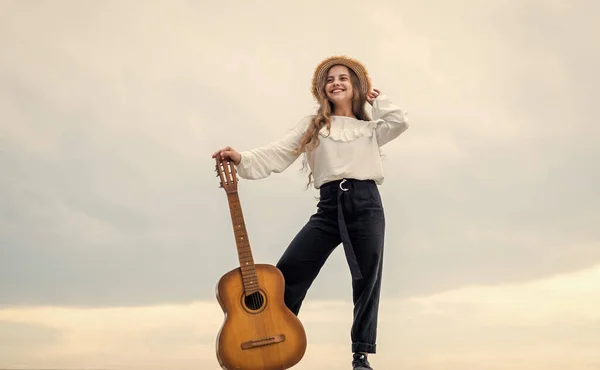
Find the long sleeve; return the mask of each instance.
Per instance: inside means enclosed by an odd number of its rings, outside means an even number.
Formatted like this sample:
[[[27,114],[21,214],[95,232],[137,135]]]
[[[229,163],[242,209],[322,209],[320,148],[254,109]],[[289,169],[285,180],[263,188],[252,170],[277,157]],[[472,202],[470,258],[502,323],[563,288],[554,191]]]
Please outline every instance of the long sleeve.
[[[294,149],[298,146],[307,126],[308,120],[304,120],[293,129],[293,130],[280,140],[272,142],[264,146],[250,150],[241,152],[241,160],[238,166],[236,166],[237,172],[241,178],[255,180],[267,177],[272,173],[280,173],[286,169],[298,158],[300,154],[294,154]]]
[[[375,130],[379,146],[383,146],[385,144],[398,137],[402,133],[408,129],[407,114],[400,108],[392,103],[386,95],[382,94],[377,97],[373,105],[373,119],[375,122]]]

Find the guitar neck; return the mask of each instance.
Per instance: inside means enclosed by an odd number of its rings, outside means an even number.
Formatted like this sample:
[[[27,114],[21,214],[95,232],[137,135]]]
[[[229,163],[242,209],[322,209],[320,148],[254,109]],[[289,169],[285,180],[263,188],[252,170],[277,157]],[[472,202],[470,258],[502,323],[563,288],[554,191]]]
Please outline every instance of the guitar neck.
[[[240,201],[239,196],[237,192],[231,192],[227,194],[232,222],[238,255],[244,285],[247,295],[257,291],[258,291],[258,284],[254,262],[246,228]]]

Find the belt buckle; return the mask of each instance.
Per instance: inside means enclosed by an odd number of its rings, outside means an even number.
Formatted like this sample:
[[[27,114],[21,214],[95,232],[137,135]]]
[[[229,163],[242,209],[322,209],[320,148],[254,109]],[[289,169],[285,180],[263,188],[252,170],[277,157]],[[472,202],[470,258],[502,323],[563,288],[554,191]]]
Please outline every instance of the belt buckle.
[[[342,191],[347,191],[350,189],[344,188],[341,186],[348,180],[344,179],[340,182],[339,187]]]

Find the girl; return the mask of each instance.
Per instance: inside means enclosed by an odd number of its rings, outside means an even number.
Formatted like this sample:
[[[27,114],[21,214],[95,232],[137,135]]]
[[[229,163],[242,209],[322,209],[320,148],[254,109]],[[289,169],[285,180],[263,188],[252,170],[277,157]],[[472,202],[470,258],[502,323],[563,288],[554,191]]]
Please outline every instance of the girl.
[[[342,242],[352,277],[354,312],[351,334],[354,370],[372,370],[366,354],[376,352],[376,335],[383,260],[385,220],[383,207],[377,185],[383,184],[384,174],[379,148],[397,137],[408,128],[405,112],[394,104],[377,89],[372,89],[367,70],[359,61],[343,56],[335,56],[324,60],[315,69],[312,82],[312,93],[320,105],[316,114],[304,120],[282,139],[252,150],[239,152],[229,146],[215,152],[212,157],[219,155],[233,162],[240,177],[246,179],[261,179],[285,170],[303,153],[310,168],[309,181],[320,193],[317,209],[284,252],[277,264],[284,276],[286,284],[284,297],[287,307],[297,316],[309,288],[332,251]],[[365,101],[372,105],[373,119],[369,117],[365,109]]]

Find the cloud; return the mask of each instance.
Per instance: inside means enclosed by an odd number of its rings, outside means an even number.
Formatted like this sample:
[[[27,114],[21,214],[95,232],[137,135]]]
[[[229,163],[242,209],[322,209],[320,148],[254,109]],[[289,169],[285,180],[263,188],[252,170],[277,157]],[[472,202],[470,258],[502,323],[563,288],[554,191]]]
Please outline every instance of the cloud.
[[[596,299],[599,289],[600,265],[591,268],[567,274],[563,274],[522,284],[506,284],[494,286],[475,285],[436,294],[408,299],[406,303],[414,304],[413,309],[419,313],[402,322],[403,329],[406,334],[400,346],[406,344],[408,350],[427,348],[429,355],[426,362],[410,357],[406,360],[417,368],[429,369],[442,364],[450,369],[459,369],[483,363],[486,369],[522,368],[535,369],[557,369],[563,367],[584,369],[598,362],[599,358],[595,350],[600,343],[600,338],[597,334],[600,302]]]
[[[379,368],[398,366],[426,370],[437,368],[460,369],[480,364],[486,369],[540,369],[551,370],[563,368],[584,369],[599,361],[596,349],[600,343],[597,333],[600,308],[600,265],[589,269],[524,283],[469,286],[440,293],[399,300],[386,295],[382,301],[377,355],[372,356],[372,363]],[[217,368],[213,343],[223,320],[223,314],[215,301],[186,304],[137,307],[88,308],[41,307],[21,308],[6,308],[0,311],[0,318],[4,326],[18,329],[51,327],[53,335],[46,341],[41,341],[37,335],[4,336],[3,346],[31,344],[29,352],[8,352],[0,361],[0,366],[63,367],[79,366],[130,369],[176,367],[184,370],[202,365]],[[352,318],[352,306],[347,302],[335,300],[328,301],[308,299],[302,309],[300,316],[308,334],[309,344],[306,354],[298,369],[320,368],[326,366],[335,370],[347,368],[350,357],[349,330]]]
[[[386,183],[381,187],[388,219],[385,292],[397,298],[436,292],[471,284],[497,284],[535,279],[596,264],[600,257],[596,247],[600,172],[593,159],[597,156],[592,77],[599,54],[589,46],[593,13],[579,3],[541,2],[448,3],[435,1],[423,3],[383,4],[367,9],[353,4],[329,8],[320,3],[243,5],[169,3],[144,6],[100,3],[83,7],[78,2],[30,6],[15,2],[3,4],[0,44],[10,55],[0,61],[0,168],[0,301],[6,305],[143,306],[212,299],[217,278],[237,264],[225,194],[217,186],[210,153],[227,144],[244,151],[280,138],[315,106],[309,91],[310,76],[317,61],[336,53],[350,54],[366,62],[375,83],[410,113],[412,125],[406,135],[385,146]],[[241,182],[240,193],[256,261],[273,263],[315,209],[315,191],[303,192],[306,177],[297,162],[286,172],[258,182]],[[349,275],[342,251],[335,250],[309,294],[312,298],[348,300],[351,296]],[[332,21],[331,13],[344,20],[344,28]]]
[[[40,324],[35,324],[19,322],[5,321],[0,321],[0,348],[8,352],[13,350],[24,349],[43,346],[54,343],[60,340],[61,336],[61,332],[51,326]]]
[[[6,366],[13,367],[19,367],[37,356],[35,355],[42,352],[48,348],[52,348],[61,342],[63,338],[63,334],[61,330],[56,328],[51,324],[38,324],[27,322],[4,320],[0,318],[0,367],[4,368]]]
[[[494,287],[484,286],[468,286],[458,289],[423,297],[412,297],[409,301],[422,305],[424,314],[433,315],[442,315],[447,318],[461,316],[465,319],[481,325],[496,326],[507,326],[518,325],[539,326],[585,322],[592,322],[600,320],[600,311],[596,308],[600,307],[600,265],[595,267],[568,274],[563,274],[540,280],[519,284],[502,285]]]
[[[175,362],[185,367],[196,362],[208,361],[214,351],[210,349],[219,321],[219,316],[215,305],[199,303],[189,305],[130,308],[74,309],[58,307],[37,307],[26,309],[6,309],[0,312],[2,319],[37,325],[48,323],[62,332],[62,341],[39,348],[29,348],[29,355],[16,356],[12,355],[3,358],[2,366],[11,366],[11,364],[22,364],[33,367],[75,367],[90,363],[92,367],[107,368],[161,368]]]

